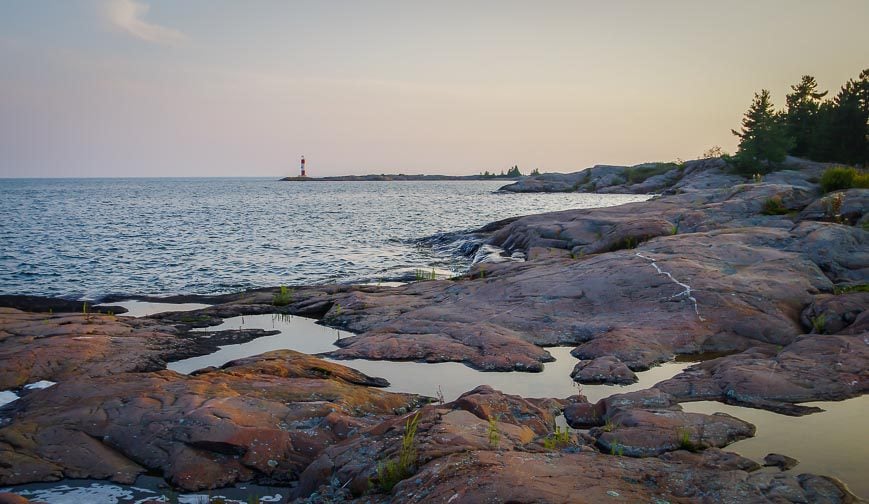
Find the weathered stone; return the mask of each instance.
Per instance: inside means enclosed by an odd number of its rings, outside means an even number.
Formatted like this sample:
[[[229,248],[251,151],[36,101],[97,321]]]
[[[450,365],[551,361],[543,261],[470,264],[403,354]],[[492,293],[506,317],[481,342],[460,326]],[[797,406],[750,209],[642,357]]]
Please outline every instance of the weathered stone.
[[[679,449],[694,450],[709,447],[722,447],[735,441],[753,436],[755,429],[753,425],[723,413],[709,415],[671,410],[625,409],[608,416],[607,425],[591,429],[590,434],[597,438],[597,445],[605,452],[635,457],[648,457]]]
[[[11,308],[0,308],[0,390],[20,387],[28,383],[44,380],[57,381],[81,377],[95,377],[124,372],[159,370],[165,367],[165,357],[192,347],[192,342],[164,332],[155,332],[149,327],[135,327],[122,318],[100,314],[47,314],[27,313]]]
[[[14,468],[0,474],[0,485],[69,478],[95,478],[130,483],[147,469],[161,471],[174,485],[187,490],[214,488],[252,479],[285,483],[301,473],[323,448],[392,416],[394,411],[412,408],[424,401],[420,397],[385,392],[367,387],[385,383],[340,365],[288,350],[235,361],[217,370],[190,377],[169,371],[145,373],[121,373],[106,377],[70,379],[44,390],[34,391],[2,410],[12,420],[0,428],[0,466]]]
[[[756,348],[752,350],[696,364],[673,378],[654,386],[670,394],[680,401],[714,400],[763,408],[791,415],[802,415],[820,410],[795,404],[819,399],[838,400],[858,396],[869,391],[869,372],[866,364],[869,360],[869,349],[864,340],[865,335],[806,335],[797,337],[794,342],[780,350]]]
[[[563,412],[567,423],[571,428],[582,429],[604,425],[605,421],[605,410],[601,403],[593,404],[586,402],[571,402],[566,405]]]
[[[532,442],[554,431],[556,413],[561,409],[561,403],[550,399],[529,399],[503,394],[485,385],[463,394],[458,400],[442,405],[428,405],[418,412],[388,421],[366,431],[363,435],[326,449],[302,474],[296,496],[303,497],[335,479],[356,495],[367,491],[371,480],[378,481],[377,466],[397,457],[408,423],[418,417],[418,426],[414,440],[419,463],[424,463],[454,454],[477,450],[540,449]]]
[[[869,292],[854,292],[840,295],[819,295],[801,314],[801,322],[806,329],[812,333],[825,334],[837,334],[855,322],[860,315],[869,307]]]
[[[769,453],[764,458],[764,466],[778,467],[783,471],[789,470],[799,464],[799,461],[785,455],[774,453]]]
[[[623,363],[613,356],[603,356],[590,361],[580,361],[575,367],[570,376],[577,382],[587,384],[629,384],[637,382],[637,376]]]

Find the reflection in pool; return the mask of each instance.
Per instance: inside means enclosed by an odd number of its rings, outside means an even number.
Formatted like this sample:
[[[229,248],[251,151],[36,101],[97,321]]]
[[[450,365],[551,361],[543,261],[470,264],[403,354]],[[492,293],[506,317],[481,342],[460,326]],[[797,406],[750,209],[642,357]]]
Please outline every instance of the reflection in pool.
[[[851,491],[864,498],[869,497],[869,481],[866,477],[869,460],[869,432],[866,427],[866,417],[869,412],[869,395],[839,402],[810,402],[803,405],[820,407],[826,411],[801,417],[792,417],[761,410],[707,401],[688,403],[682,403],[683,409],[691,412],[706,413],[723,412],[754,424],[758,428],[755,437],[746,439],[727,446],[726,450],[735,452],[761,463],[767,453],[780,453],[797,459],[801,462],[788,472],[795,474],[810,473],[834,476],[845,482]]]
[[[645,372],[638,372],[639,382],[628,386],[578,385],[569,376],[578,360],[569,354],[572,347],[552,347],[547,349],[557,361],[545,364],[543,373],[497,372],[482,372],[456,362],[435,363],[401,362],[358,359],[350,360],[330,360],[356,369],[366,374],[387,379],[392,385],[386,390],[415,393],[437,398],[439,392],[448,402],[479,385],[487,384],[506,393],[530,397],[549,397],[562,398],[582,392],[592,403],[611,394],[647,388],[658,382],[671,377],[690,365],[686,362],[664,364]],[[323,353],[336,349],[334,343],[338,338],[349,337],[351,333],[322,326],[307,318],[269,315],[255,315],[226,319],[222,325],[210,328],[209,331],[233,329],[253,329],[280,330],[281,334],[262,337],[246,343],[223,346],[215,353],[169,363],[168,368],[186,374],[208,366],[220,366],[232,360],[287,348],[311,354]]]
[[[210,306],[206,304],[190,303],[177,304],[169,303],[161,303],[131,300],[112,303],[107,303],[107,305],[114,306],[121,306],[127,309],[127,312],[119,315],[126,317],[144,317],[158,313],[172,311],[176,312],[191,311],[206,308]]]

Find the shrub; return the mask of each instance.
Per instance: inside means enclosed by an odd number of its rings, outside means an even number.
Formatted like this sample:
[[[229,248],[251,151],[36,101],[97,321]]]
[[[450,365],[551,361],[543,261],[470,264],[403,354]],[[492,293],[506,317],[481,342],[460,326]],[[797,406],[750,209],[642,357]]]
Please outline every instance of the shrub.
[[[825,193],[828,192],[853,188],[869,188],[869,173],[864,172],[852,167],[838,166],[833,166],[824,171],[820,179],[820,184],[821,188]]]
[[[780,196],[772,196],[774,197],[767,198],[764,203],[761,212],[765,215],[782,215],[788,213],[788,209],[783,205]]]
[[[631,167],[626,170],[627,181],[631,184],[640,183],[653,176],[663,174],[668,172],[671,170],[679,168],[680,164],[669,162],[671,163],[652,163]]]

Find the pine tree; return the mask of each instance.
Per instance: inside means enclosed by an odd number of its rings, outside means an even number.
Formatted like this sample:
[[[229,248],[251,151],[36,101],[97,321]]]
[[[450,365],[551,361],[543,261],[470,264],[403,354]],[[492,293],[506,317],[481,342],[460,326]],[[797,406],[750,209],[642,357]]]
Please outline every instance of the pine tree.
[[[828,156],[828,160],[852,164],[869,164],[869,68],[862,71],[857,80],[851,79],[843,86],[833,100],[824,125],[827,130],[822,135],[828,143],[824,153]]]
[[[732,130],[733,134],[740,138],[739,149],[736,155],[737,166],[743,173],[768,172],[772,170],[773,164],[784,160],[792,142],[782,124],[781,118],[775,113],[768,90],[763,89],[759,94],[755,93],[753,102],[743,118],[741,131]]]
[[[795,141],[790,153],[796,156],[806,157],[810,152],[816,139],[819,115],[823,97],[827,95],[827,91],[817,92],[817,83],[814,77],[805,74],[798,84],[790,87],[794,91],[786,96],[787,110],[784,117],[784,122],[787,133]]]

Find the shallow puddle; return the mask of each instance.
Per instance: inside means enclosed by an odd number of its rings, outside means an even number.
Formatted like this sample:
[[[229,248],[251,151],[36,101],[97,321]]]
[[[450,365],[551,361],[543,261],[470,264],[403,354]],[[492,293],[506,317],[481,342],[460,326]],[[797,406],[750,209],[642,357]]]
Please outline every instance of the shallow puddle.
[[[691,364],[687,362],[667,363],[645,372],[637,373],[640,382],[628,386],[578,385],[569,376],[578,360],[569,354],[573,346],[546,348],[557,361],[544,364],[544,371],[540,373],[508,372],[482,372],[456,362],[435,363],[401,362],[357,359],[349,360],[326,359],[358,370],[366,374],[387,379],[391,385],[385,390],[414,393],[434,397],[442,396],[445,401],[450,401],[479,385],[489,385],[500,391],[525,397],[551,397],[562,398],[582,392],[592,402],[616,393],[645,389],[658,382],[670,378]],[[204,332],[233,329],[251,329],[280,330],[281,334],[258,338],[246,343],[223,346],[215,353],[169,363],[167,368],[185,374],[209,366],[219,367],[232,360],[251,356],[274,350],[291,349],[310,354],[324,353],[338,348],[333,343],[338,339],[353,335],[348,332],[325,327],[308,318],[271,315],[254,315],[226,319],[222,325],[209,328]]]
[[[127,309],[127,312],[118,316],[141,317],[149,316],[158,313],[172,311],[176,312],[191,311],[206,308],[210,306],[206,304],[190,303],[179,304],[150,302],[133,300],[129,300],[111,303],[106,303],[107,306],[121,306]]]
[[[762,463],[764,456],[770,453],[779,453],[796,459],[801,462],[788,472],[793,474],[812,473],[836,477],[846,483],[851,491],[864,498],[869,498],[869,479],[865,478],[869,471],[869,432],[866,421],[869,410],[869,395],[838,402],[810,402],[802,405],[820,407],[826,411],[801,417],[792,417],[761,410],[706,401],[681,404],[685,411],[704,413],[724,412],[754,424],[758,428],[755,437],[743,440],[730,445],[724,448]]]

